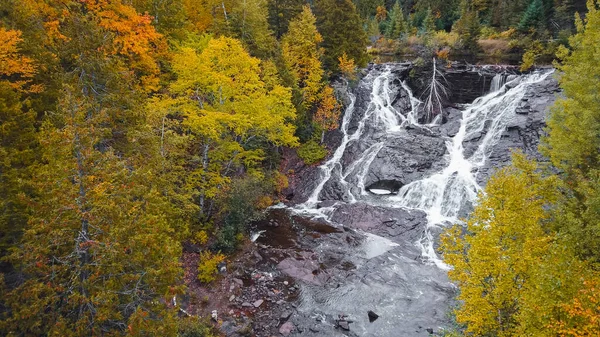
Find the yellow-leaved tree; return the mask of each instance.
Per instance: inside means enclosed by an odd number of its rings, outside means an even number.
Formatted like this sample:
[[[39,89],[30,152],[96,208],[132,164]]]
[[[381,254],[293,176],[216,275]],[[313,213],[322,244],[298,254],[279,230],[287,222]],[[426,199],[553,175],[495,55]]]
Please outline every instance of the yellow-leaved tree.
[[[290,22],[288,31],[283,37],[281,43],[282,52],[284,60],[292,75],[296,84],[301,91],[302,103],[305,108],[309,108],[312,104],[318,101],[320,91],[323,85],[322,78],[324,73],[320,61],[323,52],[319,45],[322,41],[322,38],[316,27],[316,19],[309,6],[305,6],[300,14]]]
[[[297,140],[294,135],[295,110],[291,101],[291,89],[272,82],[267,85],[261,78],[260,61],[247,53],[239,40],[225,37],[215,39],[195,37],[183,44],[173,59],[173,69],[177,75],[177,80],[169,87],[171,94],[161,98],[156,107],[183,119],[182,126],[192,133],[190,148],[196,153],[191,163],[190,177],[198,192],[197,198],[201,211],[201,218],[205,219],[211,215],[213,202],[218,195],[227,189],[231,176],[241,168],[251,173],[259,173],[258,166],[264,158],[265,149],[272,146],[297,146]]]
[[[549,221],[551,212],[548,207],[559,199],[557,176],[543,176],[535,162],[528,161],[520,154],[514,154],[514,165],[501,170],[488,182],[485,192],[468,221],[466,231],[460,226],[455,226],[442,236],[442,247],[445,261],[454,268],[449,273],[450,279],[456,283],[460,290],[458,297],[462,304],[455,312],[457,322],[466,325],[466,334],[480,336],[549,336],[552,332],[551,326],[555,313],[563,301],[570,299],[582,283],[580,276],[584,269],[577,261],[569,247],[549,231],[545,224]]]

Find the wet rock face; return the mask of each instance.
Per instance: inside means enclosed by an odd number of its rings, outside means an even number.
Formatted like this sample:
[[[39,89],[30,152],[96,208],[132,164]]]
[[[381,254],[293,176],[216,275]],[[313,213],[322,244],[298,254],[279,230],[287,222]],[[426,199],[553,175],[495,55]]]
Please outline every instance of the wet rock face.
[[[369,186],[382,181],[394,181],[401,185],[405,185],[422,178],[423,176],[436,171],[443,165],[443,157],[446,152],[446,147],[445,142],[441,137],[437,136],[420,133],[415,130],[407,130],[407,132],[401,134],[396,138],[389,139],[384,146],[379,152],[370,166],[368,175],[366,176],[365,185]]]
[[[423,233],[423,227],[427,222],[425,213],[418,211],[411,211],[399,208],[388,208],[370,205],[363,203],[357,203],[353,204],[347,204],[337,207],[331,217],[331,221],[338,223],[351,228],[358,229],[385,237],[393,240],[398,243],[404,241],[413,242],[419,239]]]
[[[362,127],[361,137],[348,143],[343,154],[329,172],[317,204],[309,202],[311,214],[319,213],[317,217],[294,215],[282,216],[283,210],[271,210],[271,219],[258,228],[267,231],[257,240],[258,246],[270,247],[279,254],[276,259],[265,256],[263,268],[276,276],[298,281],[298,298],[291,316],[286,311],[278,314],[285,318],[271,325],[270,333],[294,336],[427,336],[450,324],[447,313],[451,309],[456,289],[447,279],[446,269],[432,263],[432,257],[439,247],[439,236],[452,220],[436,218],[437,200],[451,201],[443,205],[454,212],[451,219],[467,218],[475,198],[468,193],[476,193],[495,170],[509,164],[511,149],[519,148],[528,154],[539,157],[537,146],[545,124],[545,115],[559,92],[553,76],[528,87],[527,91],[511,91],[500,104],[493,102],[493,94],[479,101],[494,107],[489,114],[465,114],[469,121],[476,121],[465,134],[462,105],[446,108],[447,122],[438,126],[423,126],[405,125],[397,129],[385,129],[373,118],[361,126],[361,120],[368,112],[374,90],[372,78],[384,74],[382,66],[371,66],[364,81],[351,91],[357,98],[347,134],[351,135]],[[390,77],[385,94],[391,98],[384,101],[404,116],[410,108],[410,96],[398,80],[407,76],[407,67],[394,66],[395,75]],[[319,167],[311,167],[296,176],[294,202],[305,202],[325,176]],[[483,164],[462,165],[463,161],[473,158],[488,133],[499,137],[484,148]],[[417,196],[440,195],[428,204],[402,204],[409,191],[428,191]],[[336,131],[325,138],[333,154],[344,134]],[[486,92],[467,88],[454,99],[458,102]],[[452,182],[461,183],[466,175],[471,183],[475,177],[480,186],[463,184],[464,189],[452,189]],[[427,183],[442,180],[448,184],[436,195]],[[516,111],[501,115],[502,107],[516,101]],[[479,73],[464,75],[461,81],[472,81]],[[374,320],[366,313],[371,310],[381,318]],[[494,124],[495,116],[501,116],[501,124]],[[304,204],[294,212],[307,211]],[[512,89],[518,85],[517,81],[507,86]],[[432,218],[444,223],[428,223]],[[365,156],[372,149],[373,157]],[[428,214],[415,208],[427,209]],[[368,192],[379,189],[381,193]],[[270,304],[266,301],[260,308]]]
[[[560,94],[560,90],[557,80],[552,76],[550,76],[543,81],[531,86],[522,99],[517,109],[516,114],[507,126],[500,139],[489,155],[484,166],[479,170],[477,178],[479,184],[484,186],[491,176],[495,171],[510,164],[512,150],[519,149],[529,156],[541,161],[547,160],[538,152],[538,147],[540,143],[540,139],[544,134],[544,129],[546,126],[546,121],[550,108]],[[466,156],[474,151],[480,138],[466,140],[463,144]],[[481,135],[483,138],[487,129]]]

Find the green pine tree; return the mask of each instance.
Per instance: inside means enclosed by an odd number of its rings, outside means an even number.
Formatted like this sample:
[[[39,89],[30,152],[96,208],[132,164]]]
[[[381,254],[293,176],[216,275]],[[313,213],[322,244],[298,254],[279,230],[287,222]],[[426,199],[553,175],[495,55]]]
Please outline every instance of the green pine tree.
[[[367,38],[366,32],[363,28],[363,22],[358,14],[354,5],[351,0],[315,0],[314,5],[314,12],[317,19],[317,28],[323,37],[323,41],[322,45],[325,51],[323,58],[323,64],[326,69],[333,72],[339,71],[338,60],[344,53],[350,58],[354,60],[357,66],[361,67],[365,66],[368,60],[368,56],[366,52]]]

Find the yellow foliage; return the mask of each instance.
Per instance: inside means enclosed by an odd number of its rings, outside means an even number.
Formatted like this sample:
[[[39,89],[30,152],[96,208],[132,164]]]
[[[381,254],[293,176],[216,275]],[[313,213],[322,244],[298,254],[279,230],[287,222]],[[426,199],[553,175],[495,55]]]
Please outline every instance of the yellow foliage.
[[[214,254],[208,251],[204,251],[200,253],[198,269],[198,280],[204,283],[209,283],[215,280],[218,272],[217,265],[225,260],[225,255],[218,253]]]
[[[543,49],[542,43],[538,41],[534,41],[524,54],[522,58],[522,62],[520,67],[520,71],[526,71],[530,69],[535,65],[536,60],[538,56],[542,53]]]
[[[354,60],[348,57],[346,53],[345,52],[338,58],[339,64],[339,66],[341,73],[349,79],[354,80],[356,77],[356,66]]]
[[[209,238],[207,233],[203,230],[200,230],[195,234],[195,238],[194,239],[198,244],[203,245],[207,242]]]
[[[266,195],[264,195],[258,198],[256,208],[260,209],[264,209],[263,210],[267,208],[273,204],[273,200],[270,196]]]
[[[326,86],[321,93],[321,101],[319,106],[315,115],[315,120],[323,130],[329,130],[327,131],[335,130],[339,125],[339,119],[341,111],[341,106],[337,101],[334,95],[334,90],[330,86]]]
[[[478,336],[543,336],[548,317],[539,312],[551,312],[561,298],[575,282],[566,275],[557,274],[550,269],[560,264],[568,254],[556,249],[552,236],[546,233],[541,224],[550,217],[545,205],[557,200],[556,177],[543,178],[538,172],[536,164],[525,160],[522,155],[514,155],[515,166],[501,170],[487,183],[486,192],[472,214],[467,225],[467,232],[463,237],[461,228],[455,227],[444,234],[441,241],[445,261],[454,268],[449,273],[450,278],[461,288],[457,299],[464,304],[455,312],[458,323],[467,325],[466,332]],[[556,282],[567,283],[560,291],[556,290],[550,293],[540,285],[546,284],[546,278],[549,285]]]
[[[309,107],[318,100],[318,93],[322,86],[322,81],[323,71],[320,60],[323,52],[319,45],[324,40],[316,28],[316,18],[312,13],[309,6],[305,6],[302,13],[297,16],[294,20],[290,22],[288,33],[284,35],[281,41],[282,54],[286,65],[290,70],[298,87],[302,90],[303,96],[303,103],[305,107]]]

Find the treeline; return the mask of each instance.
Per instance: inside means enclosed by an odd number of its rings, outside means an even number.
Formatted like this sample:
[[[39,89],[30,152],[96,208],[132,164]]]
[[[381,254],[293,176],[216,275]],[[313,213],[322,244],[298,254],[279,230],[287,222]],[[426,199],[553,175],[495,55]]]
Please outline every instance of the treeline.
[[[528,160],[521,154],[513,155],[513,165],[498,172],[488,183],[485,192],[465,228],[457,226],[445,233],[442,247],[445,261],[453,267],[449,276],[459,287],[459,307],[454,311],[458,327],[447,336],[600,336],[600,102],[597,97],[600,84],[600,58],[596,52],[600,38],[600,1],[588,1],[589,11],[585,19],[576,21],[578,33],[569,40],[572,50],[560,48],[559,79],[565,95],[554,105],[548,124],[548,134],[543,140],[540,150],[551,162],[541,163]]]
[[[552,60],[559,45],[568,45],[568,38],[574,31],[574,13],[586,13],[586,0],[407,0],[354,0],[361,16],[366,22],[366,28],[375,53],[424,54],[435,54],[446,58],[450,53],[459,54],[484,54],[501,58],[509,53],[520,54],[528,53],[524,60],[525,68],[529,67],[538,59]]]
[[[327,79],[341,72],[351,78],[355,68],[366,65],[366,38],[359,15],[350,0],[282,1],[244,0],[7,0],[0,2],[0,251],[1,259],[0,334],[7,336],[75,336],[158,335],[173,336],[185,329],[207,334],[203,326],[179,321],[171,299],[184,291],[181,266],[182,242],[188,241],[203,247],[199,279],[211,281],[215,262],[245,239],[246,225],[277,199],[277,194],[288,184],[284,174],[277,172],[282,146],[295,147],[308,163],[321,160],[327,152],[320,142],[325,131],[336,128],[341,110]]]

